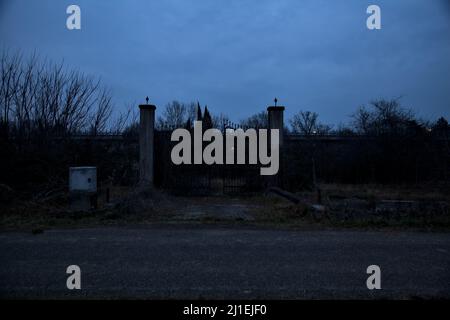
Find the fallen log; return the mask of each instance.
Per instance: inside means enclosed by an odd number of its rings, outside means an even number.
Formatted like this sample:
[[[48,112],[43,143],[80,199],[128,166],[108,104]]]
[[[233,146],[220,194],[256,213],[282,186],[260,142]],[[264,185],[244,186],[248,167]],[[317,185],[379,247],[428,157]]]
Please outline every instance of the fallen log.
[[[281,189],[277,187],[271,187],[266,191],[271,192],[284,198],[294,203],[295,205],[303,201],[299,198],[299,197],[292,193]]]

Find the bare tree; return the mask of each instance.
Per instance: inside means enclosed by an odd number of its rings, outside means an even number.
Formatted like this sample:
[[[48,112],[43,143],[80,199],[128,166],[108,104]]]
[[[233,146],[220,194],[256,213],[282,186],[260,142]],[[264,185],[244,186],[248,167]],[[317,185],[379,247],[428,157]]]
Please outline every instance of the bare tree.
[[[15,111],[14,115],[15,121],[15,129],[17,132],[14,134],[19,137],[27,137],[31,134],[32,124],[32,109],[35,102],[39,82],[38,80],[43,71],[43,66],[37,63],[37,56],[33,55],[28,62],[23,68],[21,74],[21,78],[16,89],[14,97]]]
[[[212,117],[212,127],[221,130],[223,130],[230,121],[229,117],[226,115],[222,113],[219,113],[221,114]]]
[[[3,135],[7,136],[12,133],[23,141],[31,138],[42,139],[47,136],[66,135],[89,131],[94,134],[107,130],[113,112],[111,95],[109,91],[100,86],[99,80],[76,71],[67,71],[63,63],[57,64],[39,60],[37,56],[33,55],[25,61],[19,53],[10,54],[5,50],[0,58],[0,123]]]
[[[110,119],[112,112],[111,95],[104,89],[98,94],[97,101],[97,107],[95,111],[91,116],[90,122],[91,124],[91,133],[95,135],[106,130],[107,124],[108,119]]]
[[[20,67],[22,59],[21,55],[17,53],[11,55],[8,51],[3,51],[2,54],[0,64],[0,101],[2,109],[1,108],[0,124],[2,128],[3,134],[7,135],[9,130],[10,116],[12,105],[17,89],[21,73],[21,69]]]
[[[137,137],[137,131],[139,123],[138,120],[139,113],[135,107],[136,103],[135,102],[127,104],[124,112],[119,113],[118,117],[114,120],[111,126],[111,132],[115,134],[119,134],[136,135]]]
[[[262,128],[260,129],[268,128],[268,115],[266,111],[262,111],[247,118],[241,121],[240,120],[240,125],[244,127],[251,128]]]
[[[362,134],[366,134],[370,132],[372,123],[373,123],[373,118],[372,120],[373,115],[367,110],[365,106],[360,106],[357,110],[352,116],[353,120],[353,124],[357,132],[358,132]]]
[[[300,112],[294,115],[292,119],[290,119],[290,123],[292,127],[293,132],[298,133],[304,134],[305,135],[309,135],[313,134],[314,129],[315,129],[318,116],[318,114],[314,112],[306,111],[300,111]]]
[[[296,114],[293,117],[289,122],[290,122],[293,132],[296,133],[306,135],[322,134],[327,134],[331,131],[332,127],[318,122],[318,114],[314,112],[308,111],[301,111]]]
[[[388,100],[380,99],[371,102],[369,108],[362,106],[352,115],[353,120],[353,124],[357,132],[368,135],[397,135],[407,132],[412,127],[419,125],[411,110],[400,105],[399,99]]]
[[[195,108],[195,103],[183,103],[175,100],[165,106],[162,116],[159,117],[157,123],[157,128],[161,128],[166,127],[175,128],[184,127],[190,121],[195,120],[196,109]]]

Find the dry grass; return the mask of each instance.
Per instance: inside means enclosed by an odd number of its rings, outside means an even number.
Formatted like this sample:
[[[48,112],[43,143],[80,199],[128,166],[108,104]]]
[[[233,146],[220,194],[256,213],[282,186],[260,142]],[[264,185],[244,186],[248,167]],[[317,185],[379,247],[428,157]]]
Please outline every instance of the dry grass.
[[[354,198],[368,200],[403,200],[426,201],[450,201],[450,187],[447,185],[432,184],[420,185],[387,185],[365,184],[361,185],[339,184],[323,184],[319,187],[323,190],[324,197],[339,199],[346,198]]]
[[[68,208],[67,196],[48,197],[47,201],[18,201],[0,209],[0,229],[14,229],[33,230],[37,233],[44,229],[56,227],[76,227],[114,225],[130,225],[156,223],[216,223],[316,228],[321,227],[345,227],[374,228],[387,227],[450,228],[450,218],[449,214],[437,216],[422,214],[417,216],[405,215],[372,217],[364,219],[352,214],[344,219],[338,218],[338,212],[333,212],[332,205],[326,214],[319,219],[311,212],[310,204],[315,202],[316,196],[314,192],[297,193],[303,200],[301,204],[296,205],[280,197],[267,194],[240,196],[190,197],[175,197],[159,191],[154,191],[143,194],[131,188],[114,187],[110,188],[110,198],[114,205],[105,203],[105,192],[99,194],[99,209],[91,212],[71,212]],[[357,185],[339,185],[330,184],[321,186],[324,205],[345,203],[348,199],[360,199],[366,202],[388,199],[426,201],[449,201],[448,189],[436,186],[401,186]],[[354,211],[359,214],[361,210],[357,207]]]

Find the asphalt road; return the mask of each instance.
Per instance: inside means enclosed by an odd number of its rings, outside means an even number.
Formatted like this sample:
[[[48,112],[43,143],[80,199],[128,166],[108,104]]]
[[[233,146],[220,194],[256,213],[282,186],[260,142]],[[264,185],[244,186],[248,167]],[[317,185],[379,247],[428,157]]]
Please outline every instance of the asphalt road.
[[[295,231],[205,226],[151,226],[143,228],[107,228],[64,230],[51,230],[38,235],[29,233],[7,232],[0,233],[0,298],[204,298],[267,299],[352,298],[375,299],[393,298],[400,299],[420,297],[427,298],[450,298],[450,233],[338,231]],[[73,264],[81,267],[81,290],[67,290],[66,285],[66,267]],[[368,290],[366,286],[366,268],[373,264],[381,266],[381,290]]]

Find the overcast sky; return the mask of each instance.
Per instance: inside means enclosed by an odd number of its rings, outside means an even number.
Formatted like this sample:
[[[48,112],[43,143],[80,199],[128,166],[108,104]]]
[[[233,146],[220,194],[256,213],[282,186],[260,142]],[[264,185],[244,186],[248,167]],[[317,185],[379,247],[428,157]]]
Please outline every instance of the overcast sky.
[[[276,96],[285,107],[288,117],[300,109],[316,111],[323,122],[334,124],[347,121],[351,113],[360,105],[378,97],[391,98],[402,96],[402,103],[414,109],[421,118],[432,119],[442,115],[450,119],[450,1],[444,0],[337,0],[226,0],[152,0],[144,1],[122,0],[42,0],[36,1],[0,0],[0,48],[19,49],[26,55],[34,51],[57,62],[64,60],[67,66],[77,68],[88,74],[101,76],[104,84],[111,88],[118,109],[128,102],[143,102],[146,95],[158,106],[157,113],[168,102],[174,99],[187,102],[199,100],[202,105],[207,104],[213,113],[223,112],[235,121],[265,109]],[[69,31],[66,27],[66,7],[74,3],[81,7],[82,30]],[[382,30],[369,31],[366,26],[366,9],[371,3],[381,6]]]

